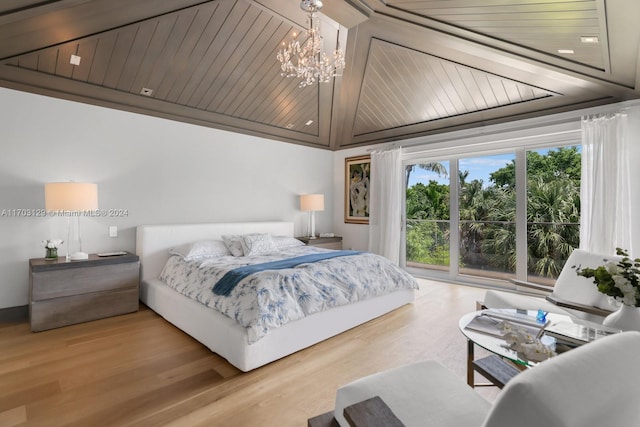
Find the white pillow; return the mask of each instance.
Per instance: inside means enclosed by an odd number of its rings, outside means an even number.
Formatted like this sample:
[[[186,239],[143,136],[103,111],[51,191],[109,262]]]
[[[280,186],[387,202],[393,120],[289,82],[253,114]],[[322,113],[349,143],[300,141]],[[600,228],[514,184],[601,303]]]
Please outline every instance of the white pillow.
[[[207,258],[225,256],[231,254],[222,240],[205,240],[192,243],[188,243],[175,248],[170,249],[169,254],[181,256],[184,260],[188,261]]]
[[[233,256],[243,256],[244,254],[241,242],[242,236],[238,235],[221,235],[224,243]]]
[[[275,245],[278,249],[288,248],[292,247],[303,246],[304,244],[303,242],[293,237],[285,236],[272,236],[272,240],[274,241]]]
[[[242,236],[241,243],[244,255],[247,256],[275,252],[278,250],[271,236],[265,233],[250,233]]]

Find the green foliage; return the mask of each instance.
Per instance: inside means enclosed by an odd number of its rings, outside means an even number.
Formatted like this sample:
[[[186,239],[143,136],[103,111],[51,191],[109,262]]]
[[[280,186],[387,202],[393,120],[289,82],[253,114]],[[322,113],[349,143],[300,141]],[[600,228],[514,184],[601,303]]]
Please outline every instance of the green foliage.
[[[407,261],[433,265],[449,265],[449,251],[448,224],[412,220],[414,221],[408,221],[406,234],[407,246],[407,250],[406,257]],[[443,229],[445,225],[447,229]]]
[[[545,155],[531,151],[527,152],[527,210],[528,268],[531,273],[545,277],[557,277],[569,254],[579,244],[580,182],[581,157],[576,146],[547,151]],[[461,264],[466,266],[514,273],[516,265],[516,242],[515,227],[516,209],[515,160],[508,164],[490,174],[490,185],[485,187],[481,180],[467,181],[469,171],[459,171],[458,182],[460,190],[459,206],[460,220]],[[448,230],[444,230],[434,222],[419,222],[410,220],[449,220],[449,186],[430,181],[428,185],[417,184],[407,189],[407,260],[440,265],[445,264],[426,261],[448,257]],[[433,163],[429,163],[430,170],[438,169]]]
[[[408,219],[440,219],[449,220],[449,185],[440,184],[432,180],[426,185],[419,183],[407,189],[406,198],[406,214]]]
[[[444,230],[438,222],[431,222],[435,220],[449,220],[449,203],[450,197],[448,185],[440,184],[432,180],[426,185],[420,183],[408,188],[406,194],[406,206],[407,228],[406,232],[407,248],[406,259],[410,262],[415,262],[433,265],[449,265],[448,224]],[[410,175],[417,165],[420,169],[436,172],[439,176],[447,176],[446,168],[441,163],[432,162],[427,164],[409,165],[406,169],[406,182],[409,182]],[[433,220],[428,222],[419,220]]]
[[[625,304],[638,307],[640,304],[640,259],[632,260],[626,251],[617,247],[617,254],[624,257],[616,264],[609,262],[594,269],[590,268],[586,268],[576,267],[576,273],[580,276],[587,278],[593,278],[599,292],[615,298]]]
[[[515,188],[515,160],[513,160],[504,167],[490,174],[490,181],[500,188]]]
[[[580,197],[579,181],[567,179],[550,179],[546,182],[542,176],[534,176],[529,179],[528,192],[527,219],[528,225],[528,258],[529,270],[540,276],[547,277],[557,277],[562,269],[564,262],[579,243],[579,226],[567,224],[578,224],[580,219]]]
[[[579,183],[581,172],[581,157],[577,147],[561,147],[554,150],[550,150],[544,156],[534,151],[527,151],[527,174],[529,178],[536,177],[541,177],[544,181],[557,180],[555,179],[570,180]],[[490,181],[500,188],[515,188],[515,160],[512,160],[510,163],[490,174]]]

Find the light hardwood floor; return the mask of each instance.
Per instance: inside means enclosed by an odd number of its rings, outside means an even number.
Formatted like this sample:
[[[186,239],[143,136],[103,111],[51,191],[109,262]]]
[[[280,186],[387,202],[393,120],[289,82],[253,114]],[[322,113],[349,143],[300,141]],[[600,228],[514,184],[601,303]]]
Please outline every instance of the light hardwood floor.
[[[458,329],[458,319],[465,313],[475,309],[475,303],[485,292],[481,289],[421,280],[421,288],[414,303],[290,356],[244,374],[168,323],[143,305],[137,313],[31,334],[28,322],[0,324],[0,425],[87,426],[115,425],[120,426],[305,426],[308,418],[332,410],[337,387],[360,377],[393,367],[425,359],[435,359],[455,372],[464,383],[466,371],[466,341]],[[497,394],[496,388],[483,388],[478,391],[490,400]]]

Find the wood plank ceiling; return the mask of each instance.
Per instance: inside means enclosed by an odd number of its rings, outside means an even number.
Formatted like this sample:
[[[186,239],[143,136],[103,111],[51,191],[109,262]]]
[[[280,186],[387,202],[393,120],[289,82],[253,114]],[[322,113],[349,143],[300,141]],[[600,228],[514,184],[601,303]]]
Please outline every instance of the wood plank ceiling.
[[[342,76],[331,82],[300,89],[298,79],[282,77],[275,56],[283,41],[307,24],[297,0],[137,0],[82,0],[14,1],[0,3],[0,86],[22,90],[332,150],[405,139],[428,134],[638,98],[638,54],[640,38],[640,3],[636,0],[366,0],[326,0],[321,22],[326,51],[339,44],[346,48],[347,68]],[[76,56],[79,64],[69,62]]]

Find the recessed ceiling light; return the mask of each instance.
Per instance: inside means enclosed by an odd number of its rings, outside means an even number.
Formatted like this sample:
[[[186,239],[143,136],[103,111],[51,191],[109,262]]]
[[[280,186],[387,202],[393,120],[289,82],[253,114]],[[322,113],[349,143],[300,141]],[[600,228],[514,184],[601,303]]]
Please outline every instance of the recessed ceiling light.
[[[151,96],[153,91],[152,89],[146,88],[142,88],[142,91],[141,89],[140,94],[147,96]]]
[[[80,66],[81,57],[76,55],[72,54],[70,58],[70,64],[78,66],[79,64]]]
[[[310,126],[314,121],[312,120],[308,120],[305,124],[306,126]]]
[[[582,36],[581,38],[581,42],[584,43],[599,43],[599,38],[596,36]]]
[[[574,50],[570,49],[558,49],[558,53],[563,54],[573,54],[575,53]]]

